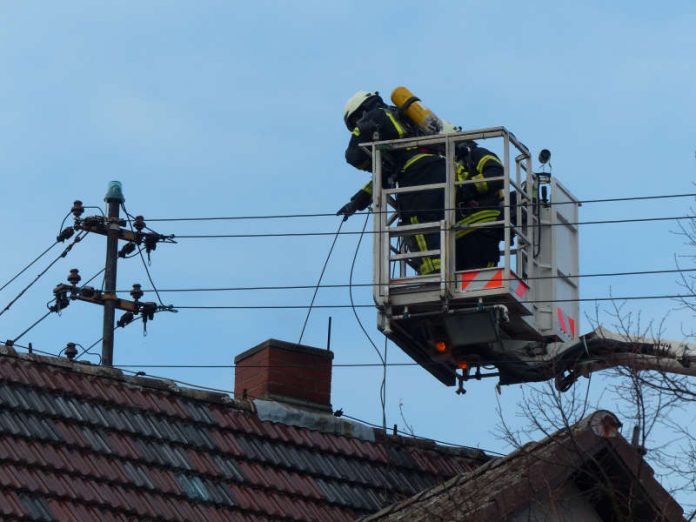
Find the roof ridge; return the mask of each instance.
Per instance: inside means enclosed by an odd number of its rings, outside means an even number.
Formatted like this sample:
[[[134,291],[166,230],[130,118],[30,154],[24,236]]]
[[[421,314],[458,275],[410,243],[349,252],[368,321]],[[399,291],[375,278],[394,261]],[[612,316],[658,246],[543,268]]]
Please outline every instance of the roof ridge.
[[[224,403],[242,407],[240,409],[250,410],[246,402],[237,400],[226,393],[179,385],[174,380],[162,377],[143,375],[128,375],[118,368],[99,365],[95,365],[88,361],[72,361],[58,357],[48,356],[32,353],[19,353],[12,347],[0,343],[0,355],[16,359],[24,362],[45,365],[67,371],[104,379],[122,382],[146,388],[159,390],[207,402]]]

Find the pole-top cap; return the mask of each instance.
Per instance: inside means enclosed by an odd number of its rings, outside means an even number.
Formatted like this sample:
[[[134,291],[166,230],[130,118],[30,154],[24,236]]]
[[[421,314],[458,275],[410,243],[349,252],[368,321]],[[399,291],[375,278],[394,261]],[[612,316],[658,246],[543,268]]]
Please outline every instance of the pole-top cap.
[[[122,192],[122,186],[120,181],[110,181],[108,187],[104,200],[106,203],[111,201],[115,202],[124,203],[125,199]]]

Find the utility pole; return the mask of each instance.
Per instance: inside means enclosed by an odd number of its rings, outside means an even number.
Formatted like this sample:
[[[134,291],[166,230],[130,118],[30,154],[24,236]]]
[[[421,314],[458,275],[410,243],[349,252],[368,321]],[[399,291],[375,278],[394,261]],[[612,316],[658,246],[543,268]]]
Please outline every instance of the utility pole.
[[[125,201],[122,191],[121,183],[117,181],[111,181],[104,199],[107,204],[107,229],[106,254],[104,282],[104,307],[102,353],[102,365],[113,366],[114,328],[116,301],[116,283],[117,277],[118,243],[121,229],[119,217],[120,207]]]
[[[53,289],[54,304],[48,308],[53,312],[59,312],[68,307],[73,299],[104,306],[101,364],[108,366],[113,366],[114,336],[116,327],[125,327],[137,317],[142,320],[144,330],[148,321],[153,320],[155,313],[162,311],[176,312],[174,306],[140,301],[144,294],[140,284],[134,284],[130,294],[133,300],[124,299],[117,296],[117,263],[119,258],[129,258],[137,250],[136,254],[142,257],[141,248],[150,256],[160,242],[175,243],[173,235],[162,235],[150,229],[141,215],[135,216],[131,222],[131,216],[127,214],[128,221],[120,218],[120,208],[125,201],[120,181],[110,181],[104,200],[107,204],[107,215],[82,216],[86,208],[79,200],[74,201],[71,211],[74,217],[74,225],[61,231],[58,240],[71,237],[75,231],[98,234],[106,237],[107,241],[103,288],[98,289],[86,284],[78,286],[81,279],[78,268],[71,269],[67,280],[70,284],[60,283]],[[125,312],[115,324],[115,313],[117,309]],[[125,245],[119,250],[118,246],[119,239],[125,241]],[[75,241],[79,240],[83,236],[78,236]],[[124,228],[127,223],[130,229]]]

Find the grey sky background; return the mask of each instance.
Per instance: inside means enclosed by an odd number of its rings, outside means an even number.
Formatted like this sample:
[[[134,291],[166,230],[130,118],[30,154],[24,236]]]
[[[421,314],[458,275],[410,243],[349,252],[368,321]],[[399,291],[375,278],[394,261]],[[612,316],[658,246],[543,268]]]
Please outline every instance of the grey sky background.
[[[666,9],[653,2],[517,2],[451,1],[417,2],[234,1],[62,2],[0,2],[0,148],[3,233],[0,285],[50,244],[74,199],[102,206],[108,180],[121,180],[129,212],[150,218],[334,213],[368,178],[343,162],[348,136],[342,120],[343,103],[357,89],[378,90],[387,96],[395,86],[405,84],[439,115],[467,129],[505,125],[536,153],[542,148],[552,149],[553,174],[581,199],[694,192],[696,122],[696,4],[673,0]],[[152,257],[151,272],[159,289],[315,284],[332,240],[330,236],[255,239],[181,240],[178,245],[159,245]],[[115,364],[231,364],[236,354],[268,338],[298,341],[305,310],[184,311],[156,316],[145,337],[138,323],[116,334]],[[494,382],[471,383],[462,398],[419,368],[395,367],[388,370],[387,420],[403,427],[399,403],[409,424],[422,436],[502,451],[509,449],[490,433],[496,427]],[[581,229],[581,274],[675,268],[674,254],[692,254],[672,220],[652,223],[586,226]],[[89,236],[0,318],[0,339],[13,338],[43,314],[53,288],[76,266],[85,279],[103,267],[105,240]],[[101,308],[75,302],[59,316],[51,316],[21,340],[55,353],[71,341],[87,346],[101,336]],[[324,347],[328,317],[332,317],[335,364],[378,362],[348,308],[314,310],[302,342]],[[149,222],[157,231],[174,234],[334,232],[339,218],[207,222]],[[333,405],[356,417],[380,423],[379,390],[381,369],[335,368]],[[163,294],[164,303],[178,305],[307,305],[312,290]],[[682,291],[673,275],[582,279],[582,298],[674,294]],[[692,201],[686,198],[649,202],[587,204],[580,209],[583,220],[687,215]],[[629,301],[626,311],[640,312],[644,324],[666,318],[667,335],[679,338],[692,317],[670,300]],[[233,370],[147,369],[148,373],[225,389],[233,388]],[[347,284],[358,235],[340,236],[323,282],[327,284]],[[138,282],[149,288],[141,262],[136,258],[119,263],[119,289]],[[364,240],[358,258],[353,282],[371,281],[371,243]],[[20,280],[0,293],[2,307],[55,255],[56,249]],[[349,304],[347,288],[319,291],[317,304]],[[511,420],[521,393],[520,386],[503,388],[502,406]],[[605,379],[594,379],[590,396],[612,410],[612,398],[604,393]],[[360,317],[381,349],[373,309],[359,309]],[[369,288],[355,289],[355,303],[372,303]],[[364,217],[354,215],[343,230],[360,231]],[[389,361],[408,362],[396,347],[390,346]],[[600,310],[605,327],[613,321]],[[591,301],[582,310],[595,314]]]

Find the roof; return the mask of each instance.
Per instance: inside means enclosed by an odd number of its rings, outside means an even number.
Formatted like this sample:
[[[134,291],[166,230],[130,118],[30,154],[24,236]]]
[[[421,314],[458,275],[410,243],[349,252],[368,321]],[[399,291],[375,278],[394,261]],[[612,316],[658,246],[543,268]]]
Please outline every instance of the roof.
[[[481,451],[446,447],[408,438],[387,436],[383,432],[325,414],[308,414],[265,402],[235,401],[227,395],[180,387],[169,381],[145,377],[130,377],[115,369],[31,354],[20,354],[0,344],[0,519],[47,520],[226,520],[352,520],[474,468],[490,459]]]
[[[492,460],[476,469],[386,508],[364,519],[371,522],[444,520],[460,521],[505,520],[511,517],[517,520],[527,520],[527,516],[516,517],[526,508],[541,504],[545,499],[560,500],[558,492],[572,484],[572,490],[587,500],[601,520],[664,521],[683,521],[683,509],[654,478],[652,469],[617,431],[621,425],[617,418],[609,412],[600,410],[569,429],[564,429],[538,442],[528,444],[503,458]],[[610,504],[613,500],[621,512],[618,517]]]

